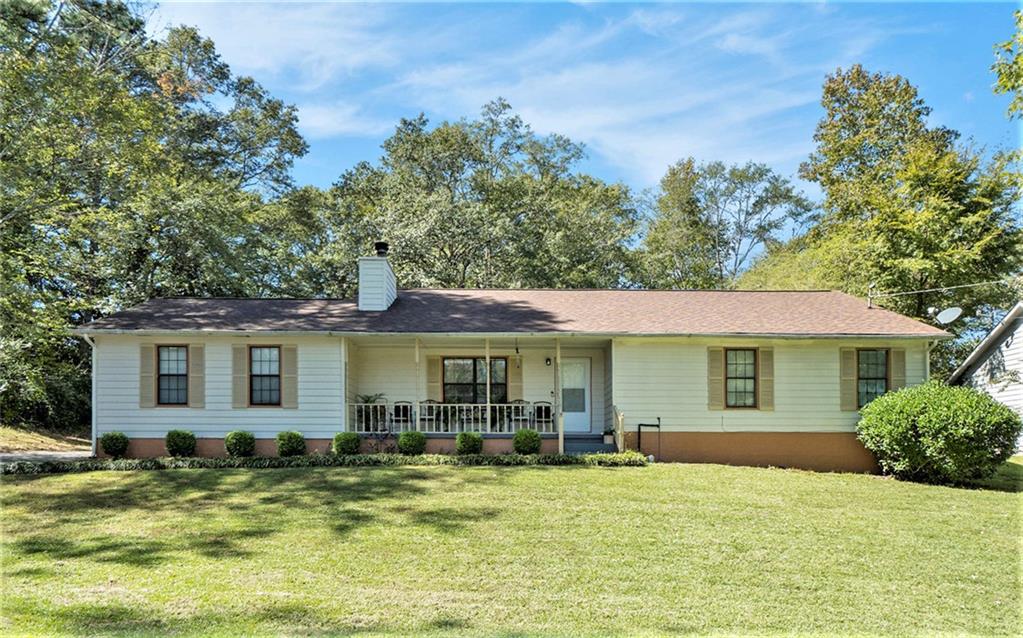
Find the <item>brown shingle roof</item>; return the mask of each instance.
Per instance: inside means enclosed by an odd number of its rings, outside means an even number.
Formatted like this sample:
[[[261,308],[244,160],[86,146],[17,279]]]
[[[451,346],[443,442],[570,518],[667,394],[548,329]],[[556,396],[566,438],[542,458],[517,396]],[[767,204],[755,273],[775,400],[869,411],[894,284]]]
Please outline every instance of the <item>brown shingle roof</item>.
[[[354,300],[288,299],[158,298],[86,325],[79,332],[116,331],[304,331],[353,333],[575,333],[638,335],[676,335],[725,334],[810,336],[819,335],[906,336],[940,338],[948,335],[942,330],[881,308],[868,308],[864,300],[843,293],[831,291],[711,291],[418,289],[400,291],[397,301],[385,312],[359,312]]]

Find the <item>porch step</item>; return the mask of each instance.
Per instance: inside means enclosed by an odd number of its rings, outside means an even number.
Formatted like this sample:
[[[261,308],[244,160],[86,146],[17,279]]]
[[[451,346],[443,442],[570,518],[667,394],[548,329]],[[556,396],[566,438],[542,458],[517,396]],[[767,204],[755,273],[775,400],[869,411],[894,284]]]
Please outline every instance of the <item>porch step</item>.
[[[580,454],[600,452],[614,452],[616,449],[613,444],[604,444],[602,435],[565,435],[565,450],[566,454]]]

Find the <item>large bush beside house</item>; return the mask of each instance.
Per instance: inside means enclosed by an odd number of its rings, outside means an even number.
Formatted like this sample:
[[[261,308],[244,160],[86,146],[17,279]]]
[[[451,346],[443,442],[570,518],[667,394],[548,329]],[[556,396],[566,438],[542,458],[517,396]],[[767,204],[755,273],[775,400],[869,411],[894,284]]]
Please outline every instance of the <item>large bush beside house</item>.
[[[515,433],[513,439],[513,447],[516,453],[521,454],[537,454],[540,452],[542,440],[539,433],[534,430],[528,429],[522,429]]]
[[[116,459],[124,456],[127,451],[129,440],[127,436],[121,432],[109,432],[102,435],[99,439],[99,443],[101,448],[104,453]]]
[[[278,456],[287,457],[304,455],[306,451],[306,442],[303,435],[299,432],[295,431],[278,432],[276,439]]]
[[[228,455],[234,457],[246,457],[253,456],[255,452],[256,439],[252,433],[245,431],[232,431],[227,434],[225,438],[225,447]]]
[[[361,442],[360,436],[354,432],[341,432],[334,437],[332,447],[333,454],[342,455],[354,455],[359,454],[360,450]]]
[[[880,396],[863,408],[858,428],[859,439],[875,456],[883,471],[903,479],[935,483],[956,483],[990,477],[1012,454],[1023,425],[1018,415],[986,394],[968,387],[951,387],[937,381]]]
[[[424,433],[415,431],[406,431],[399,434],[397,441],[398,450],[401,454],[408,455],[419,455],[424,453],[427,441]]]
[[[194,455],[196,444],[196,437],[192,432],[183,430],[170,430],[166,436],[165,443],[167,452],[170,456],[179,457],[189,457]]]
[[[462,455],[473,454],[481,454],[483,446],[483,439],[481,434],[473,432],[462,432],[457,435],[455,443],[455,448],[456,454]]]

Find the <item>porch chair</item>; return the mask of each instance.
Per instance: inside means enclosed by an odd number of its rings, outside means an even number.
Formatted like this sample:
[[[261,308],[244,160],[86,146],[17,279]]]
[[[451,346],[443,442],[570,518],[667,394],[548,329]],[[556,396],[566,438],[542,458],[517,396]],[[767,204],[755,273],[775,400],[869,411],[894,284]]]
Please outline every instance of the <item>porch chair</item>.
[[[412,422],[412,403],[408,401],[394,401],[392,408],[391,421],[394,429],[400,432],[410,429]]]
[[[538,432],[548,432],[553,431],[553,406],[551,402],[543,401],[539,401],[533,403],[533,418],[534,426]]]
[[[522,427],[529,427],[531,420],[531,408],[529,402],[521,399],[510,401],[507,413],[507,418],[510,431],[513,432]]]

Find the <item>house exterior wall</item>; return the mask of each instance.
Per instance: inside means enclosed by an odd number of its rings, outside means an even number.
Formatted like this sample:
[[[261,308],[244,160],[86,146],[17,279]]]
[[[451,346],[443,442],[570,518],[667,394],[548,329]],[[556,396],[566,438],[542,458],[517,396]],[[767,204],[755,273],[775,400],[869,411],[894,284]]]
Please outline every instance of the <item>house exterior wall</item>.
[[[644,429],[642,451],[666,460],[805,467],[824,470],[871,471],[877,468],[873,459],[854,437],[859,413],[840,409],[840,348],[904,348],[906,353],[906,385],[919,384],[926,380],[927,343],[921,340],[894,340],[890,341],[842,339],[820,340],[729,338],[720,339],[620,338],[613,341],[612,388],[615,406],[624,414],[628,445],[638,446],[637,424],[661,422],[661,430]],[[773,348],[774,358],[774,410],[740,408],[708,409],[708,347]]]
[[[257,438],[274,438],[279,431],[298,430],[309,439],[329,439],[342,429],[344,386],[341,339],[313,336],[254,338],[222,336],[194,337],[170,336],[163,338],[120,335],[96,335],[96,435],[119,430],[132,438],[154,438],[162,440],[169,429],[185,429],[193,431],[197,438],[221,439],[230,431],[240,429],[253,432]],[[297,346],[298,406],[294,409],[271,407],[232,408],[232,345],[239,343],[253,345],[274,345],[293,344]],[[169,406],[141,408],[139,404],[140,348],[142,343],[163,344],[201,344],[205,346],[205,405],[201,408]]]
[[[965,380],[968,385],[986,392],[1000,402],[1008,406],[1023,416],[1023,333],[1018,329],[993,351],[991,355]]]
[[[698,338],[680,339],[616,339],[612,386],[615,404],[625,415],[626,430],[635,430],[637,422],[651,423],[661,416],[663,431],[748,432],[854,432],[859,412],[840,410],[840,348],[906,348],[906,385],[915,385],[925,381],[927,344],[923,341],[833,340],[798,340],[716,339]],[[707,347],[743,348],[770,347],[774,349],[775,406],[772,411],[740,408],[709,410],[708,406]]]

